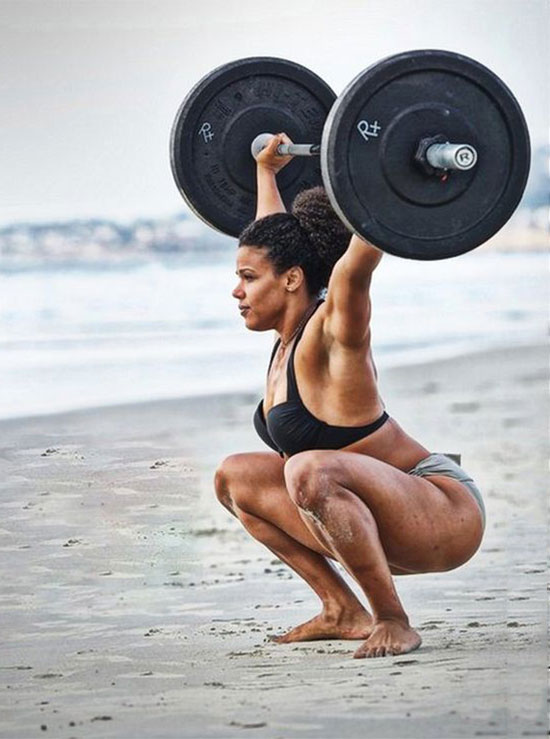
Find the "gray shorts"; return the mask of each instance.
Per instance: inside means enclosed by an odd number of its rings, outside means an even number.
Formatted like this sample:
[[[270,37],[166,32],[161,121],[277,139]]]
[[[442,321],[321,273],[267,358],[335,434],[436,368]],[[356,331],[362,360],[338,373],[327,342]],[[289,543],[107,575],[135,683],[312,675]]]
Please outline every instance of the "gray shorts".
[[[481,511],[483,523],[483,527],[485,527],[486,516],[484,503],[480,492],[473,480],[460,466],[449,457],[443,454],[437,453],[433,453],[418,463],[408,474],[423,477],[428,477],[432,475],[443,475],[459,481],[469,490],[478,504]]]

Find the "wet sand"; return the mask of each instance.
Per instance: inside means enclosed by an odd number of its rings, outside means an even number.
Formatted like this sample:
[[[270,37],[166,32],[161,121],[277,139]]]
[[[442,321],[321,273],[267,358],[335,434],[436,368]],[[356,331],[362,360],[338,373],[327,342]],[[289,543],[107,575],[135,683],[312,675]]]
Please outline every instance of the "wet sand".
[[[462,453],[463,464],[484,492],[488,521],[483,545],[471,562],[449,573],[397,578],[397,587],[413,624],[423,636],[422,649],[406,655],[370,660],[351,659],[358,642],[336,641],[276,646],[267,638],[318,613],[318,600],[297,577],[245,533],[214,499],[211,480],[217,462],[230,452],[263,449],[250,424],[258,394],[162,402],[3,422],[0,426],[2,689],[0,736],[18,739],[29,737],[320,737],[327,738],[547,736],[547,557],[548,361],[545,347],[525,347],[484,353],[384,372],[380,382],[388,409],[410,433],[435,451]]]

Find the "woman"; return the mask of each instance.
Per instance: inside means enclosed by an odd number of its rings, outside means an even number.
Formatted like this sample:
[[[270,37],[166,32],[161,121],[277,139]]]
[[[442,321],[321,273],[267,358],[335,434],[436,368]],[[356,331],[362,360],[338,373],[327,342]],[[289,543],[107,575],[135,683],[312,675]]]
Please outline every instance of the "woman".
[[[471,558],[480,545],[485,524],[482,498],[470,477],[446,456],[431,453],[409,435],[386,413],[377,389],[377,375],[370,348],[370,286],[373,272],[383,255],[377,248],[348,233],[337,217],[321,187],[299,194],[289,215],[277,190],[276,174],[291,158],[276,155],[276,147],[290,139],[279,133],[257,158],[258,205],[256,219],[240,236],[237,260],[238,285],[233,292],[248,329],[258,331],[275,330],[278,335],[268,372],[266,394],[256,412],[255,425],[262,438],[275,451],[232,455],[223,461],[216,474],[216,496],[255,538],[264,544],[308,583],[322,601],[321,614],[275,639],[280,643],[331,638],[365,640],[353,655],[358,658],[406,653],[420,646],[421,636],[412,628],[394,586],[392,575],[445,571],[459,566]],[[339,561],[365,593],[373,612],[369,613],[330,562]],[[328,284],[325,301],[318,300],[319,291]]]

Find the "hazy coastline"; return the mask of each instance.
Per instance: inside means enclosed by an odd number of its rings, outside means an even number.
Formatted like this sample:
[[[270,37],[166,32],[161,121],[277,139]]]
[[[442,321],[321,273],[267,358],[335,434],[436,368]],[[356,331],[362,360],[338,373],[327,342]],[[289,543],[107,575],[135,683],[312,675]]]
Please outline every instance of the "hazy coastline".
[[[0,227],[0,272],[17,270],[85,266],[103,268],[144,264],[149,261],[176,257],[185,258],[199,255],[215,257],[235,248],[236,239],[215,231],[193,215],[184,211],[167,218],[144,218],[125,222],[102,218],[37,223],[21,222]],[[484,251],[508,252],[539,252],[547,250],[549,245],[547,185],[539,184],[532,200],[533,205],[523,204],[500,231],[479,248]]]

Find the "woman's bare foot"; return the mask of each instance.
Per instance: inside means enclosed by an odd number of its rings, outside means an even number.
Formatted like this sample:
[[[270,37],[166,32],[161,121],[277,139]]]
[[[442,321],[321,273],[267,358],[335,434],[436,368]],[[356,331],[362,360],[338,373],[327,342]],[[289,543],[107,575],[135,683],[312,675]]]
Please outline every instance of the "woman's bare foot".
[[[372,617],[366,610],[362,609],[351,613],[346,611],[338,616],[330,616],[324,611],[319,615],[281,635],[272,637],[272,641],[279,643],[288,643],[302,641],[311,641],[327,639],[365,639],[371,634],[374,622]]]
[[[412,651],[420,646],[422,640],[419,634],[407,624],[402,622],[390,620],[380,620],[375,624],[369,637],[354,653],[354,658],[365,658],[386,656],[406,653]]]

